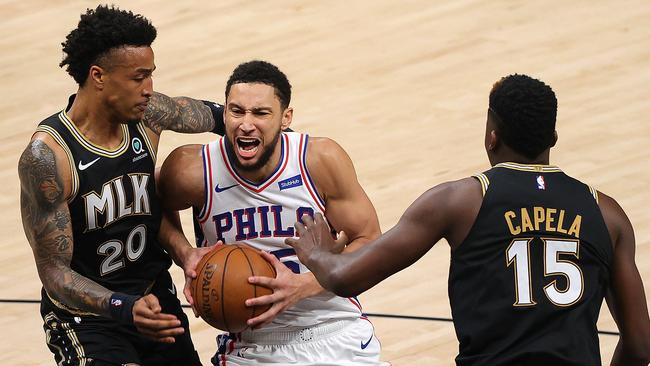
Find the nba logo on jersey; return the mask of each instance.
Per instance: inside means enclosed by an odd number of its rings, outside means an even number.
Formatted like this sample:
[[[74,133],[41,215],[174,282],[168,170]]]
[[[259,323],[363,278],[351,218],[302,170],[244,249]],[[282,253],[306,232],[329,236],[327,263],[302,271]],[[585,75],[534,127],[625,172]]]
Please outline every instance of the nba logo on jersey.
[[[537,188],[540,190],[545,190],[546,188],[545,181],[543,177],[544,176],[538,175],[536,179],[537,183]]]

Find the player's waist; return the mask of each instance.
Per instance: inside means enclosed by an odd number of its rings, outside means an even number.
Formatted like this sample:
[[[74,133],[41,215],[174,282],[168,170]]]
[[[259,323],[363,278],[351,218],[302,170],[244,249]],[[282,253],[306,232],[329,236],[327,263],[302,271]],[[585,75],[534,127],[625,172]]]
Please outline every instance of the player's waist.
[[[305,299],[278,315],[273,322],[261,330],[280,330],[285,329],[292,330],[316,326],[332,321],[355,319],[360,317],[362,314],[360,306],[356,305],[347,298],[343,298],[332,295],[327,301],[323,300],[328,297],[322,295]]]
[[[294,328],[290,330],[275,329],[247,330],[237,335],[244,342],[258,344],[287,344],[311,342],[326,338],[343,331],[354,323],[357,319],[345,319],[343,320],[333,321],[309,327],[301,328]]]

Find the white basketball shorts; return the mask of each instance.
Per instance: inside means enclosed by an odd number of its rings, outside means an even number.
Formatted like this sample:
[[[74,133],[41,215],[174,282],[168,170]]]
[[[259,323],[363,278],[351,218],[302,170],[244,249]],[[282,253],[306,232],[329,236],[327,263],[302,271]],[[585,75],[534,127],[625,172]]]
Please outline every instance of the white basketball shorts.
[[[379,361],[381,345],[374,333],[374,326],[365,316],[354,320],[341,320],[324,323],[320,325],[296,331],[272,331],[266,332],[258,330],[223,334],[217,337],[219,345],[218,351],[212,359],[212,364],[216,366],[288,365],[297,366],[352,366],[364,365],[387,366],[391,364]]]

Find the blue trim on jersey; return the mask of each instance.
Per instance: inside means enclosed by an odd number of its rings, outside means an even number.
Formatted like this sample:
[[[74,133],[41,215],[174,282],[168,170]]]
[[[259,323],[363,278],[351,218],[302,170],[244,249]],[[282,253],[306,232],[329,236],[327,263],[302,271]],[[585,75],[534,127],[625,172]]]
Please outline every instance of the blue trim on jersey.
[[[310,175],[309,170],[306,163],[307,148],[309,137],[309,135],[305,134],[305,140],[304,144],[302,157],[305,174],[310,184],[314,191],[314,193],[324,209],[325,205],[326,206],[324,201],[322,199]]]
[[[284,134],[281,132],[279,138],[281,142],[281,155],[278,164],[274,170],[269,176],[259,183],[255,183],[243,177],[239,174],[235,168],[235,164],[231,161],[230,157],[227,153],[225,154],[229,164],[232,168],[232,172],[240,179],[246,183],[257,188],[261,187],[274,177],[274,176],[282,166],[284,162],[285,150]]]
[[[211,187],[209,187],[209,176],[210,174],[208,170],[206,153],[206,149],[209,149],[209,144],[206,144],[202,150],[203,165],[204,179],[204,207],[200,211],[197,217],[200,221],[206,213],[209,208],[207,207],[209,203],[208,200],[208,196],[210,193]]]
[[[288,256],[296,255],[295,250],[292,248],[287,248],[278,250],[271,252],[279,259]]]
[[[202,227],[196,215],[196,214],[198,210],[197,209],[193,207],[192,209],[194,214],[192,218],[193,220],[193,227],[194,229],[196,246],[198,247],[202,247],[205,240],[205,238]]]

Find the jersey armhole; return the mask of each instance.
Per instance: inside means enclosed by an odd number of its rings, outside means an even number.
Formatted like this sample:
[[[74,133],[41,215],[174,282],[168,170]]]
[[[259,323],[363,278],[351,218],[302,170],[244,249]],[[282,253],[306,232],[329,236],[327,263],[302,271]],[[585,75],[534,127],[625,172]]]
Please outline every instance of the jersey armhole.
[[[73,156],[67,145],[63,139],[55,129],[47,125],[39,125],[36,130],[36,132],[40,132],[48,134],[56,143],[60,146],[67,156],[68,161],[71,172],[72,178],[72,185],[70,193],[66,200],[68,204],[72,202],[76,196],[78,192],[79,186],[79,178],[78,173],[76,169]]]
[[[587,185],[589,189],[591,194],[595,200],[597,204],[599,204],[598,191],[593,187],[589,185]]]
[[[485,174],[481,173],[480,174],[476,174],[472,176],[474,178],[478,180],[481,185],[483,198],[485,195],[488,189],[490,183],[488,178]]]
[[[299,154],[299,161],[301,172],[303,176],[303,180],[312,198],[316,204],[319,209],[324,213],[326,205],[322,197],[318,191],[310,175],[309,170],[307,166],[307,158],[308,144],[309,136],[306,134],[301,135]]]
[[[142,121],[137,124],[137,128],[145,142],[146,145],[150,153],[154,166],[156,165],[157,157],[157,153],[153,146],[153,144],[149,137],[147,133],[147,129],[143,122]]]

